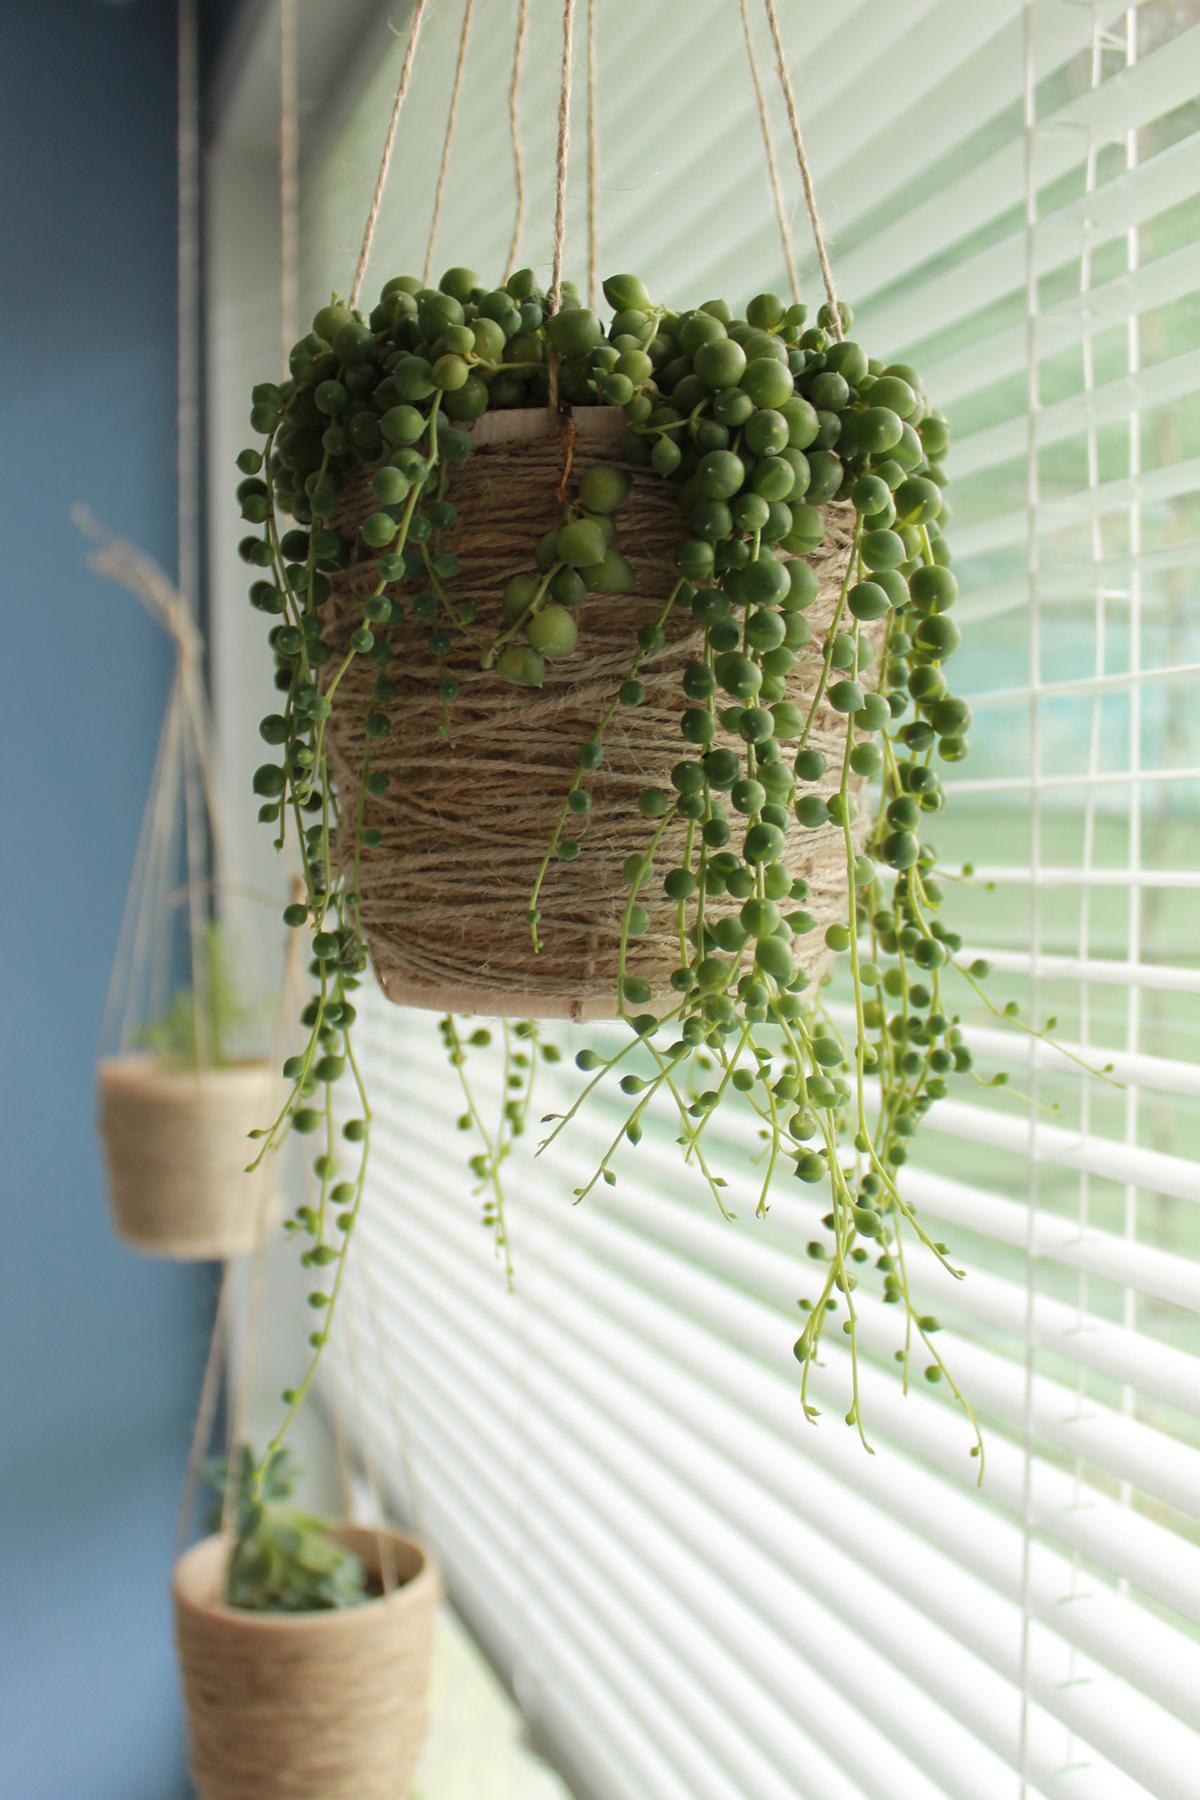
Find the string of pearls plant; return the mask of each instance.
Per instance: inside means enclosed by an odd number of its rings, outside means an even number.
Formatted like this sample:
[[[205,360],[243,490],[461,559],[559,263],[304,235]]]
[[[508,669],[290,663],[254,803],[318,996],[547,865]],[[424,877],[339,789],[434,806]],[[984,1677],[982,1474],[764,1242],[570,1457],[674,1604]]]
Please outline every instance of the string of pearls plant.
[[[956,978],[998,1016],[1015,1017],[987,996],[985,963],[963,961],[959,936],[940,919],[944,888],[925,829],[944,805],[939,767],[966,756],[970,710],[948,687],[946,666],[960,644],[943,495],[947,427],[909,366],[880,364],[846,334],[853,322],[759,293],[738,318],[721,299],[678,313],[655,304],[636,275],[607,280],[608,329],[567,284],[556,312],[527,270],[488,290],[469,269],[450,269],[433,289],[406,275],[388,281],[368,319],[333,299],[290,355],[291,379],[254,388],[251,425],[266,443],[238,456],[251,604],[269,618],[280,704],[260,725],[275,754],[253,776],[262,819],[299,846],[308,891],[283,917],[311,934],[313,992],[302,1014],[306,1043],[285,1065],[289,1097],[261,1138],[259,1159],[292,1131],[317,1137],[318,1198],[288,1221],[324,1282],[313,1290],[312,1358],[271,1448],[276,1449],[313,1378],[337,1302],[367,1169],[372,1114],[353,1042],[356,991],[368,959],[359,916],[360,868],[380,840],[364,813],[388,782],[371,764],[371,747],[391,731],[393,626],[405,611],[426,621],[435,658],[467,638],[497,681],[538,689],[548,661],[587,651],[576,613],[585,596],[629,593],[634,577],[618,541],[632,465],[675,485],[681,513],[675,580],[631,640],[628,671],[586,740],[548,837],[524,922],[538,948],[541,888],[552,861],[587,863],[573,822],[585,820],[612,719],[644,702],[643,662],[663,646],[672,615],[689,615],[703,642],[679,684],[679,757],[669,785],[640,793],[646,848],[628,860],[617,1001],[630,1035],[616,1051],[578,1054],[588,1082],[544,1142],[554,1139],[610,1075],[632,1104],[598,1167],[576,1194],[616,1180],[616,1152],[638,1142],[649,1106],[660,1099],[677,1113],[680,1143],[724,1214],[723,1181],[706,1156],[705,1131],[724,1105],[752,1107],[765,1142],[759,1213],[781,1171],[827,1190],[826,1236],[807,1245],[817,1276],[795,1345],[805,1409],[823,1334],[836,1318],[850,1348],[849,1422],[867,1444],[860,1400],[857,1286],[872,1261],[886,1301],[903,1309],[898,1362],[950,1387],[973,1427],[972,1455],[983,1456],[978,1427],[910,1290],[905,1249],[915,1241],[956,1276],[962,1273],[905,1200],[899,1178],[920,1119],[957,1078],[976,1078],[947,983]],[[489,409],[546,404],[553,358],[561,401],[623,409],[622,465],[589,466],[565,495],[562,519],[505,585],[500,627],[481,643],[472,604],[455,598],[456,562],[441,537],[457,521],[453,471],[472,450],[466,427]],[[504,1028],[503,1116],[489,1128],[467,1084],[467,1050],[490,1035],[446,1017],[440,1031],[462,1085],[488,1223],[510,1276],[500,1169],[527,1120],[535,1058],[557,1054],[529,1022]],[[815,924],[783,855],[791,823],[841,832],[846,914],[824,932],[826,946],[848,970],[854,1025],[840,1032],[800,964],[799,946]],[[787,698],[796,655],[815,638],[806,616],[819,587],[808,558],[823,541],[828,504],[845,503],[850,539],[846,571],[808,705]],[[335,794],[326,736],[344,673],[356,657],[377,671],[357,792]],[[649,983],[626,968],[652,882],[677,906],[678,950],[671,1005],[653,1012]],[[331,577],[369,555],[378,577],[339,662],[322,635]],[[376,505],[351,537],[335,527],[347,482],[368,470]],[[353,1167],[342,1173],[331,1090],[345,1076],[359,1096],[341,1131]],[[820,708],[846,721],[835,763],[811,742]],[[683,854],[666,869],[655,865],[669,827],[684,823]],[[451,755],[456,682],[444,679],[442,732]],[[864,821],[855,794],[866,780],[874,797]]]

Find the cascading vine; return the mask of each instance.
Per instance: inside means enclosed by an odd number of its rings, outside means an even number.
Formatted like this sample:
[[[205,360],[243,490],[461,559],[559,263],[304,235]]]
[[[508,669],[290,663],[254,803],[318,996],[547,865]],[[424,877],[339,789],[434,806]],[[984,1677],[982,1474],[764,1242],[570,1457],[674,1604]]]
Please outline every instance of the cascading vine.
[[[825,1329],[836,1316],[851,1352],[848,1421],[866,1439],[860,1403],[857,1286],[873,1262],[886,1301],[903,1309],[898,1361],[948,1385],[975,1425],[909,1286],[905,1244],[916,1241],[956,1276],[947,1247],[927,1234],[899,1185],[913,1131],[955,1078],[977,1079],[947,983],[956,978],[998,1016],[1016,1017],[985,994],[986,964],[962,960],[960,937],[942,922],[936,848],[923,831],[944,805],[938,766],[966,755],[970,709],[950,692],[944,667],[959,645],[943,490],[948,431],[911,367],[878,363],[845,334],[853,321],[760,293],[739,319],[722,300],[677,313],[655,304],[636,276],[610,278],[608,330],[567,284],[557,313],[526,270],[491,291],[468,269],[450,269],[435,290],[406,275],[387,282],[368,320],[333,299],[290,356],[291,380],[254,389],[251,423],[267,445],[241,452],[242,557],[260,570],[249,599],[269,620],[280,701],[260,730],[278,754],[254,774],[261,817],[298,846],[308,891],[283,917],[311,934],[313,993],[302,1014],[305,1046],[287,1060],[288,1100],[261,1136],[260,1159],[290,1131],[319,1137],[316,1198],[289,1221],[307,1266],[327,1273],[313,1293],[312,1361],[287,1403],[276,1447],[311,1383],[331,1325],[366,1177],[372,1112],[353,1045],[355,994],[367,962],[359,879],[381,836],[367,817],[390,783],[371,755],[394,728],[396,628],[402,618],[428,623],[428,651],[439,664],[466,646],[494,681],[539,690],[548,663],[589,653],[583,601],[633,590],[618,523],[634,479],[672,483],[682,515],[675,578],[631,636],[627,669],[579,750],[519,927],[541,948],[543,883],[553,864],[576,862],[587,884],[587,820],[613,719],[646,703],[645,671],[683,620],[697,642],[678,684],[679,756],[668,785],[643,788],[644,847],[627,859],[615,1004],[630,1033],[616,1051],[579,1053],[587,1084],[544,1142],[553,1140],[610,1074],[632,1105],[599,1165],[576,1195],[617,1178],[613,1163],[656,1101],[675,1112],[683,1155],[727,1213],[704,1138],[723,1107],[752,1108],[765,1144],[758,1212],[782,1170],[829,1190],[826,1236],[807,1245],[818,1274],[796,1344],[804,1404]],[[473,450],[467,427],[489,410],[546,405],[552,361],[561,403],[623,410],[619,462],[563,473],[561,521],[505,580],[496,626],[483,631],[443,537],[459,521],[453,471]],[[557,1056],[529,1022],[503,1027],[502,1113],[489,1127],[466,1081],[467,1046],[485,1048],[489,1033],[445,1018],[441,1035],[462,1084],[487,1223],[511,1277],[500,1170],[528,1117],[536,1058]],[[328,736],[344,675],[361,658],[374,672],[357,780],[334,789]],[[844,905],[813,955],[809,884],[788,868],[797,826],[837,851]],[[630,965],[652,891],[673,904],[679,950],[665,999]],[[368,567],[360,620],[335,652],[329,627],[331,581]],[[820,583],[808,560],[835,529],[846,565],[828,620],[809,624]],[[808,967],[831,959],[845,967],[852,999],[852,1028],[839,1030]],[[340,1130],[353,1167],[342,1174],[332,1090],[346,1077],[359,1100]],[[447,666],[440,682],[444,754],[453,756],[457,682]],[[347,525],[345,492],[367,473],[375,508]],[[793,672],[804,649],[820,658],[814,687],[797,703]]]

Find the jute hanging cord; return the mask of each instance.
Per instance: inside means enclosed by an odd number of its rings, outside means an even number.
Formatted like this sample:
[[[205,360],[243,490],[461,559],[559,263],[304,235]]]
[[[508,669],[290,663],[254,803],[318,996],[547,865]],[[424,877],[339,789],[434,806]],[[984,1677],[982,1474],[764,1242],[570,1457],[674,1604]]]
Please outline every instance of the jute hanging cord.
[[[557,138],[552,270],[550,297],[550,311],[555,314],[561,306],[566,234],[566,208],[568,164],[571,138],[570,129],[572,82],[574,0],[564,0],[562,23],[562,47],[560,93],[557,120]]]
[[[587,288],[589,306],[595,311],[599,302],[598,251],[598,199],[599,162],[598,131],[596,0],[588,0],[587,17]]]
[[[211,728],[202,677],[202,642],[188,601],[153,560],[104,528],[79,505],[71,512],[76,525],[98,546],[88,556],[89,566],[132,594],[164,630],[175,648],[176,660],[164,721],[162,750],[154,772],[125,907],[101,1037],[105,1042],[119,1004],[123,1008],[118,1043],[127,1043],[131,1032],[137,969],[145,963],[151,931],[164,922],[154,916],[166,906],[164,888],[174,830],[172,783],[181,762],[185,789],[198,787],[200,809],[207,809],[218,856],[223,838],[217,815]],[[202,998],[206,973],[203,924],[204,882],[200,864],[207,861],[207,848],[194,801],[185,807],[188,878],[187,892],[193,986]],[[197,1061],[208,1062],[204,1006],[197,1005]]]
[[[265,1287],[264,1243],[270,1218],[261,1203],[254,1210],[251,1240],[234,1243],[231,1249],[254,1251],[245,1306],[246,1317],[236,1385],[226,1365],[236,1271],[231,1259],[224,1263],[178,1513],[176,1552],[177,1560],[190,1537],[203,1458],[211,1440],[223,1378],[230,1374],[227,1445],[229,1474],[222,1499],[222,1530],[229,1531],[235,1494],[235,1453],[242,1439],[252,1389],[257,1338]],[[295,328],[299,225],[298,156],[298,74],[294,0],[280,0],[279,78],[280,82],[279,196],[281,227],[280,300],[285,365]],[[158,616],[167,618],[199,653],[199,638],[190,622],[190,610],[153,565],[106,539],[101,565],[105,572],[125,580]],[[288,1022],[303,999],[303,939],[293,932],[287,940],[276,1026],[268,1067],[275,1069],[283,1055]],[[228,1171],[230,1200],[245,1199],[247,1183],[244,1168],[248,1133],[278,1108],[282,1085],[272,1076],[269,1093],[255,1088],[252,1114],[237,1133],[238,1169]],[[397,1586],[395,1551],[379,1535],[379,1560],[386,1592]],[[290,900],[301,902],[306,886],[298,873],[292,877]],[[268,1164],[262,1164],[252,1184],[261,1197]],[[372,1466],[367,1471],[373,1498],[378,1494]],[[277,897],[251,896],[263,899],[277,912]],[[343,1469],[344,1487],[351,1488],[348,1469]],[[381,1501],[376,1508],[379,1519],[384,1517]],[[337,1438],[341,1459],[342,1435]]]
[[[76,521],[99,545],[89,556],[90,565],[132,593],[170,635],[178,656],[115,958],[101,1039],[104,1051],[98,1069],[100,1125],[114,1225],[123,1242],[148,1254],[191,1260],[228,1257],[253,1248],[274,1204],[275,1186],[267,1170],[249,1182],[244,1174],[247,1138],[278,1094],[278,1082],[266,1061],[225,1061],[230,1046],[212,1040],[209,986],[218,973],[209,964],[206,941],[209,896],[220,884],[209,877],[210,850],[223,867],[224,837],[217,800],[211,725],[202,678],[202,644],[187,602],[156,564],[76,508]],[[190,1056],[178,1067],[165,1055],[133,1050],[139,1001],[152,1021],[165,1018],[171,908],[176,900],[186,899],[191,950]],[[175,820],[182,786],[187,880],[173,895],[168,892],[176,853]]]
[[[295,0],[279,0],[280,114],[279,146],[281,259],[280,278],[282,357],[281,366],[286,372],[290,352],[299,334],[297,299],[299,194],[298,189],[299,153],[298,126],[298,68]]]
[[[747,0],[739,0],[741,22],[749,72],[766,160],[774,210],[793,302],[800,302],[801,294],[791,230],[783,194],[777,156],[755,50]]]
[[[633,595],[585,602],[579,613],[588,664],[549,666],[543,690],[513,695],[466,642],[435,662],[420,621],[406,620],[392,633],[402,674],[390,739],[371,748],[372,768],[389,779],[385,798],[367,800],[366,819],[379,838],[359,867],[360,918],[379,979],[391,999],[441,1010],[582,1018],[614,1015],[627,882],[623,864],[644,840],[636,797],[647,784],[667,785],[678,754],[678,690],[683,667],[697,654],[698,635],[685,619],[673,626],[666,647],[646,663],[647,701],[616,724],[596,786],[585,885],[569,863],[552,861],[539,895],[545,943],[535,959],[520,932],[497,933],[497,918],[522,918],[545,846],[546,828],[575,766],[576,752],[626,671],[628,642],[650,606],[670,592],[679,524],[674,490],[627,464],[634,483],[622,520],[622,544],[638,575]],[[570,482],[594,463],[619,461],[620,410],[577,408],[563,430],[538,410],[491,413],[469,430],[476,450],[455,476],[459,525],[445,533],[445,548],[460,564],[455,588],[486,642],[505,578],[528,561],[529,547],[557,522]],[[844,908],[844,844],[833,826],[825,830],[793,829],[789,861],[811,886],[810,909],[821,926],[834,922]],[[574,0],[563,0],[550,311],[561,305],[571,133]],[[361,722],[369,710],[373,671],[351,659],[327,735],[336,785],[351,792],[365,753]],[[674,908],[664,901],[628,953],[628,967],[663,995],[679,952]],[[327,622],[335,665],[340,664],[368,592],[378,583],[375,558],[361,555],[351,572],[336,579]],[[822,592],[810,616],[819,633],[837,609],[850,532],[839,508],[829,508],[826,541],[815,557]],[[844,723],[824,705],[815,716],[812,744],[828,753],[827,792],[833,793]],[[372,502],[368,475],[347,486],[334,525],[352,537]],[[788,697],[807,705],[820,677],[820,648],[798,657]],[[447,752],[441,683],[456,684],[452,751]],[[829,960],[821,932],[814,931],[802,954],[815,974]],[[548,371],[552,410],[557,402],[557,359],[551,351]],[[594,255],[594,161],[589,168],[589,220]],[[594,31],[589,44],[589,89],[594,126]],[[466,9],[452,112],[465,52]],[[444,179],[452,132],[448,126],[440,175]],[[520,17],[512,95],[520,56]]]
[[[557,138],[552,270],[549,304],[550,314],[556,314],[561,307],[566,235],[566,209],[568,164],[570,148],[570,116],[572,81],[574,0],[564,0],[562,23],[562,48],[560,94],[557,118]],[[557,354],[552,346],[548,361],[549,404],[552,412],[557,411],[559,403]]]
[[[528,23],[528,0],[518,0],[517,16],[512,67],[508,98],[508,105],[514,176],[514,224],[504,274],[506,282],[516,268],[525,215],[525,192],[524,161],[521,147],[518,100],[520,76]]]
[[[830,332],[839,341],[843,336],[839,303],[821,220],[817,206],[814,186],[800,127],[795,96],[787,64],[776,8],[776,0],[763,0],[774,48],[777,74],[783,94],[816,252],[830,311]]]
[[[350,309],[357,307],[361,294],[394,147],[400,116],[408,90],[417,45],[429,0],[416,0],[398,85],[393,103],[379,167],[375,181],[349,296]]]
[[[440,161],[422,276],[423,283],[428,287],[432,277],[434,249],[442,210],[471,28],[475,0],[465,0],[457,57]]]

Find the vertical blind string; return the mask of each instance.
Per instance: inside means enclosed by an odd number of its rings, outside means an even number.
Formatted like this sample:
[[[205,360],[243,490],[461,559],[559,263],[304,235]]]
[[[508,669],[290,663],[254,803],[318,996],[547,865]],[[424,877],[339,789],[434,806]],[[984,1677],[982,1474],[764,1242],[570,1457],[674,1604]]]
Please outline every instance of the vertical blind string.
[[[387,1530],[387,1511],[372,1444],[372,1439],[363,1398],[365,1382],[359,1356],[357,1324],[353,1307],[347,1309],[345,1321],[346,1346],[351,1373],[350,1387],[354,1404],[358,1435],[358,1445],[369,1503],[374,1517],[373,1524],[384,1592],[394,1592],[399,1583],[394,1544]],[[374,1347],[378,1356],[381,1347],[377,1343]]]
[[[429,0],[416,0],[400,76],[390,116],[381,158],[375,181],[349,297],[351,310],[358,305],[380,211],[384,188],[393,152],[399,119],[407,93],[418,40]]]
[[[817,206],[813,181],[801,133],[795,96],[786,60],[776,8],[776,0],[763,0],[774,47],[777,73],[784,99],[815,248],[831,316],[830,329],[833,336],[840,340],[843,335],[837,293],[821,220]]]
[[[423,284],[428,288],[432,274],[434,247],[441,216],[450,160],[451,148],[455,131],[462,83],[474,9],[474,0],[465,0],[456,64],[447,117],[422,275]]]
[[[1037,773],[1041,766],[1042,731],[1039,693],[1041,677],[1039,518],[1040,514],[1039,417],[1041,408],[1038,317],[1038,189],[1036,159],[1037,111],[1035,29],[1032,0],[1023,0],[1021,28],[1023,128],[1021,133],[1024,221],[1023,237],[1024,339],[1026,374],[1026,467],[1025,494],[1026,605],[1029,635],[1029,788],[1028,799],[1029,887],[1028,907],[1029,959],[1028,1007],[1030,1016],[1038,1017],[1042,928],[1041,901],[1042,815]],[[1039,1120],[1037,1108],[1039,1073],[1036,1058],[1030,1064],[1030,1105],[1026,1136],[1027,1187],[1024,1230],[1023,1357],[1020,1420],[1020,1526],[1017,1757],[1019,1798],[1028,1795],[1032,1700],[1034,1506],[1037,1247],[1039,1208]]]
[[[800,302],[801,296],[794,246],[784,198],[778,162],[755,50],[749,14],[748,0],[739,0],[742,29],[749,71],[764,148],[775,214],[793,301]]]
[[[356,1270],[361,1285],[370,1334],[377,1354],[389,1374],[382,1385],[392,1430],[408,1490],[412,1525],[418,1536],[425,1539],[428,1535],[423,1493],[416,1470],[412,1438],[398,1391],[400,1386],[383,1355],[383,1335],[376,1301],[374,1276],[370,1262],[360,1257]]]
[[[518,103],[519,82],[528,22],[528,0],[518,0],[518,5],[513,57],[508,99],[510,131],[514,177],[514,224],[504,274],[506,282],[516,268],[525,216],[525,189],[524,162],[521,148]]]

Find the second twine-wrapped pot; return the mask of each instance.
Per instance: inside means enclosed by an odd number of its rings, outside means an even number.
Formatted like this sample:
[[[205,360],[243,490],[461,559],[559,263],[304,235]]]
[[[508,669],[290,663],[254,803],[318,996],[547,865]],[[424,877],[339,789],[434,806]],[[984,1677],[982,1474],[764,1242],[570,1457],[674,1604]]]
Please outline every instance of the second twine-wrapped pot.
[[[334,1535],[360,1557],[381,1593],[358,1607],[290,1614],[249,1612],[229,1606],[221,1600],[231,1541],[221,1536],[206,1538],[185,1553],[176,1566],[173,1591],[175,1630],[183,1678],[190,1770],[201,1800],[399,1800],[407,1794],[426,1735],[434,1621],[440,1592],[437,1572],[419,1543],[398,1534],[345,1526]]]
[[[98,1072],[98,1106],[111,1210],[117,1234],[125,1244],[144,1253],[174,1260],[223,1260],[254,1250],[276,1207],[274,1172],[266,1164],[249,1180],[244,1170],[255,1148],[248,1134],[266,1123],[280,1099],[280,1079],[266,1063],[256,1061],[190,1069],[173,1067],[157,1056],[136,1053],[102,1059]]]
[[[647,828],[636,802],[644,786],[670,787],[670,772],[684,751],[679,732],[682,672],[703,648],[703,633],[683,608],[668,621],[666,645],[641,664],[646,701],[618,711],[606,733],[604,765],[590,781],[594,810],[570,824],[583,849],[578,862],[552,860],[539,897],[542,950],[534,954],[527,917],[531,891],[583,744],[627,673],[638,627],[657,616],[678,578],[673,562],[682,527],[677,490],[654,473],[620,461],[619,442],[626,423],[618,408],[578,407],[568,426],[545,408],[489,412],[471,429],[472,454],[456,468],[450,491],[459,518],[441,542],[461,563],[454,584],[456,603],[471,602],[483,635],[498,631],[504,582],[531,567],[538,539],[562,522],[562,480],[569,450],[568,497],[579,474],[597,463],[620,464],[633,478],[621,516],[620,544],[636,575],[631,594],[589,596],[578,609],[579,647],[573,657],[548,664],[542,690],[510,687],[460,639],[440,663],[428,649],[429,626],[408,611],[396,627],[391,736],[371,745],[371,767],[392,777],[385,795],[366,800],[365,824],[380,833],[379,844],[362,852],[359,884],[363,929],[383,991],[395,1002],[443,1011],[579,1020],[615,1017],[622,917],[630,893],[625,860],[646,848]],[[806,908],[815,920],[799,961],[814,978],[827,966],[824,927],[846,919],[846,873],[841,831],[791,826],[786,849],[790,871],[810,884]],[[821,589],[806,615],[812,634],[789,679],[788,698],[806,709],[818,687],[824,646],[845,574],[853,528],[850,508],[824,507],[825,541],[811,558]],[[376,580],[375,557],[362,548],[356,527],[374,506],[367,473],[350,491],[337,523],[361,545],[357,561],[335,579],[326,619],[336,667]],[[357,658],[343,676],[329,736],[342,803],[357,796],[375,670]],[[678,956],[677,907],[652,880],[639,896],[650,913],[649,930],[630,941],[627,972],[648,980],[657,1002],[665,1002]],[[808,742],[827,753],[828,773],[811,791],[835,793],[846,722],[823,702]],[[679,820],[664,835],[659,859],[664,870],[678,860],[687,826]],[[439,685],[450,676],[460,689],[450,708],[450,742]],[[710,906],[714,920],[738,905],[722,897]]]

